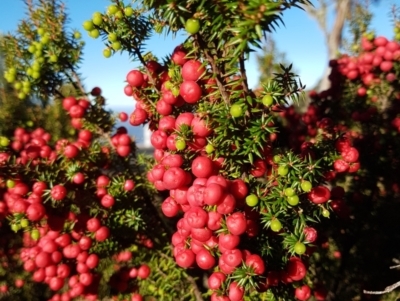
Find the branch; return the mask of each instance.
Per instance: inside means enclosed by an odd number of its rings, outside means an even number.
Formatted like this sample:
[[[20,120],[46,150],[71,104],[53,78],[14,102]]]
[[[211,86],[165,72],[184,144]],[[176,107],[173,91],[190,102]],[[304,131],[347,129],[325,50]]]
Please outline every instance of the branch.
[[[196,297],[196,301],[202,301],[204,300],[200,291],[198,288],[198,287],[195,281],[192,277],[188,275],[187,279],[191,284],[194,291],[195,297]]]
[[[334,49],[336,52],[341,45],[344,25],[344,24],[348,13],[351,8],[351,0],[342,0],[337,3],[336,10],[336,16],[333,27],[329,34],[328,39],[328,46],[331,53],[329,54],[332,56],[336,56],[336,53],[332,53]],[[336,49],[333,48],[338,48]]]
[[[383,291],[370,291],[364,290],[363,292],[366,294],[373,294],[377,295],[384,294],[391,292],[395,289],[400,286],[400,281],[386,287]]]
[[[226,104],[229,104],[229,98],[228,93],[227,93],[223,84],[223,80],[221,74],[221,72],[216,64],[216,63],[214,59],[207,49],[207,47],[205,43],[197,33],[195,36],[195,40],[200,48],[203,49],[205,55],[208,61],[211,65],[213,73],[217,76],[215,78],[220,92],[223,99]]]
[[[30,19],[34,21],[35,26],[39,28],[40,26],[40,25],[36,19],[34,17],[33,19],[34,12],[32,0],[26,0],[25,3],[25,5],[27,5],[30,17]]]
[[[307,13],[313,18],[316,20],[326,39],[328,40],[329,33],[326,22],[326,18],[328,7],[328,3],[324,0],[319,0],[320,4],[319,8],[318,9],[310,5],[305,5],[304,8]]]
[[[68,66],[71,71],[72,75],[72,78],[66,71],[65,74],[69,80],[76,90],[80,90],[83,96],[84,94],[85,96],[86,92],[82,85],[79,77],[75,71],[73,64],[72,66],[68,61]]]
[[[242,53],[239,58],[240,71],[242,80],[242,84],[244,92],[247,94],[249,93],[248,83],[245,66],[245,62],[244,58],[243,53]]]
[[[139,48],[135,46],[135,43],[132,43],[132,45],[130,45],[141,63],[145,68],[148,78],[149,78],[154,90],[158,93],[159,93],[159,90],[157,88],[156,79],[153,78],[153,74],[149,71],[146,65],[146,62],[144,58],[141,53]],[[123,14],[123,18],[125,22],[125,24],[129,25],[130,23],[125,14]],[[116,4],[120,7],[124,7],[121,4],[120,0],[116,0]],[[133,33],[135,31],[131,28],[130,28]]]
[[[79,77],[75,71],[73,69],[72,72],[73,76],[75,79],[78,87],[82,93],[82,94],[86,94],[86,92],[82,85]]]
[[[388,268],[392,269],[395,269],[400,267],[400,260],[399,260],[395,258],[391,260],[395,263],[397,264],[395,266],[391,266]]]

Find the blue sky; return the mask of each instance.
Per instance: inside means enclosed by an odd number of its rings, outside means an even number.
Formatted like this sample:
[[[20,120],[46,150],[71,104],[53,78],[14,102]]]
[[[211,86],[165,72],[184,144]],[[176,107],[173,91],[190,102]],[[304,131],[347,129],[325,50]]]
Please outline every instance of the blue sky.
[[[84,51],[84,58],[80,72],[84,80],[85,87],[89,90],[95,86],[101,87],[104,95],[107,99],[107,104],[111,106],[133,106],[133,100],[125,96],[123,92],[125,76],[130,70],[135,68],[135,63],[132,63],[126,54],[117,54],[108,59],[104,58],[102,54],[104,46],[100,38],[96,40],[89,37],[82,27],[84,21],[91,18],[94,11],[104,12],[110,1],[106,0],[92,0],[88,1],[72,0],[65,0],[71,22],[69,26],[74,29],[79,29],[86,44]],[[305,12],[298,9],[293,9],[285,13],[284,18],[285,26],[281,26],[273,35],[279,49],[286,52],[288,60],[293,63],[298,71],[302,81],[307,87],[311,87],[318,81],[327,63],[326,49],[323,36],[315,21],[308,16]],[[0,0],[0,32],[7,32],[15,30],[18,23],[25,15],[23,0]],[[384,35],[391,38],[393,34],[389,16],[390,6],[398,0],[381,0],[379,4],[372,6],[374,14],[372,27],[378,35]],[[160,58],[168,54],[181,42],[185,39],[186,35],[183,33],[174,40],[163,36],[155,37],[148,43],[148,49]],[[249,82],[253,88],[256,84],[259,75],[255,58],[253,54],[246,66],[248,72]]]

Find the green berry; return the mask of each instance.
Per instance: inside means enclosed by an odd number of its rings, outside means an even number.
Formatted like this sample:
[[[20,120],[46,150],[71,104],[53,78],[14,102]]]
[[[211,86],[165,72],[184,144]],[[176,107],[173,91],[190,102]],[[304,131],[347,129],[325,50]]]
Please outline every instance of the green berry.
[[[272,105],[273,103],[273,98],[270,94],[266,94],[262,99],[262,103],[266,106],[268,107]]]
[[[10,145],[10,141],[7,137],[3,136],[1,136],[0,139],[0,146],[5,147],[9,146]],[[15,182],[14,185],[15,187]]]
[[[175,86],[172,86],[171,91],[174,96],[177,97],[180,93],[179,87]]]
[[[98,29],[93,29],[89,32],[89,36],[95,39],[97,39],[99,37],[100,33]]]
[[[124,15],[123,16],[123,12],[119,10],[119,12],[118,10],[115,14],[115,18],[118,19],[122,19]]]
[[[36,49],[35,45],[30,45],[28,48],[28,52],[32,53],[31,54],[35,53]]]
[[[118,11],[118,7],[115,5],[109,5],[107,11],[108,14],[113,15]]]
[[[54,63],[55,63],[59,60],[58,59],[57,55],[53,54],[49,57],[49,62]]]
[[[39,79],[40,77],[40,72],[38,71],[33,71],[32,74],[32,78],[35,79]]]
[[[103,18],[101,13],[99,12],[94,12],[92,16],[92,21],[94,25],[100,26],[103,22]]]
[[[20,90],[22,87],[22,83],[20,82],[15,82],[14,85],[14,89],[16,90]]]
[[[188,33],[192,35],[198,33],[200,29],[200,23],[198,19],[191,18],[186,21],[185,28]]]
[[[27,95],[31,92],[31,88],[29,87],[24,86],[22,89],[22,92],[26,94]]]
[[[247,205],[251,207],[253,207],[257,205],[259,201],[259,199],[256,194],[251,194],[247,196],[245,200]]]
[[[271,220],[270,226],[271,230],[275,232],[279,232],[282,228],[282,224],[281,223],[278,219],[275,218]]]
[[[21,91],[21,93],[20,91],[17,95],[18,99],[22,100],[26,98],[26,94],[25,93]]]
[[[206,153],[210,154],[210,153],[214,152],[215,149],[213,145],[211,144],[207,144],[205,148]]]
[[[43,36],[45,32],[46,31],[42,28],[38,28],[37,32],[39,36]]]
[[[109,48],[107,48],[103,50],[103,55],[106,59],[107,58],[111,57],[112,52],[111,51]]]
[[[116,51],[120,50],[121,48],[122,47],[120,42],[118,41],[112,43],[112,48]]]
[[[116,42],[118,38],[117,34],[113,32],[111,33],[109,33],[108,36],[108,40],[111,42]]]
[[[40,238],[40,234],[39,230],[35,229],[34,228],[31,232],[31,238],[34,240],[38,240]]]
[[[323,209],[322,212],[322,216],[326,218],[329,218],[330,216],[330,214],[329,210],[325,209]]]
[[[306,247],[304,243],[300,242],[296,242],[296,244],[294,246],[294,252],[299,255],[301,255],[305,253],[306,251]]]
[[[14,232],[18,232],[21,228],[21,226],[17,224],[12,224],[11,226],[11,230]]]
[[[289,196],[287,197],[287,201],[289,205],[294,206],[298,205],[299,201],[299,196],[297,195],[292,195],[294,196]]]
[[[237,118],[242,116],[244,112],[243,111],[242,106],[238,104],[233,104],[230,109],[230,113],[232,117]]]
[[[301,188],[304,192],[308,192],[311,191],[312,187],[312,185],[310,181],[303,181],[301,184]]]
[[[8,73],[11,75],[16,75],[17,74],[17,70],[13,67],[12,67],[8,69]]]
[[[40,43],[44,45],[48,44],[50,40],[50,36],[49,35],[45,35],[41,37],[40,42]]]
[[[90,32],[90,31],[94,29],[94,25],[92,21],[93,20],[86,20],[88,21],[84,21],[83,26],[83,27],[85,30]]]
[[[124,10],[124,12],[127,17],[131,17],[132,16],[134,12],[133,8],[128,6],[128,8],[127,6]]]
[[[26,219],[21,219],[20,222],[20,226],[23,228],[25,228],[29,226],[29,221]]]
[[[176,147],[178,151],[184,150],[186,147],[186,142],[184,140],[180,139],[181,140],[177,140],[175,144],[175,148]]]
[[[289,187],[284,190],[284,194],[289,197],[292,196],[296,195],[295,194],[295,190],[293,188]]]
[[[277,155],[273,156],[273,162],[275,163],[279,163],[281,160],[281,156],[280,155]]]
[[[278,167],[278,174],[281,176],[286,176],[288,174],[289,170],[289,169],[286,165],[282,165]]]

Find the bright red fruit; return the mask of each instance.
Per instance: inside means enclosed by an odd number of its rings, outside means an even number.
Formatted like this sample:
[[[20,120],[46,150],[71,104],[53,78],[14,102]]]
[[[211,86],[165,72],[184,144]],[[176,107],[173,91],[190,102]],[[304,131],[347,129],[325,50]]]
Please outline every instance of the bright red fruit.
[[[72,181],[76,184],[82,184],[85,180],[85,176],[82,172],[78,172],[73,176]]]
[[[230,234],[220,234],[218,237],[219,247],[220,247],[224,249],[231,250],[235,249],[238,245],[240,241],[240,237],[236,235]]]
[[[52,277],[50,280],[49,285],[50,289],[54,291],[58,291],[59,290],[63,287],[64,283],[64,279],[62,278],[56,277]]]
[[[235,281],[234,281],[229,285],[228,292],[228,296],[230,300],[231,301],[241,301],[244,295],[244,288],[239,286],[239,284]]]
[[[295,296],[298,300],[303,301],[308,300],[311,296],[311,290],[309,286],[307,285],[302,285],[304,286],[297,287],[295,290]]]
[[[311,227],[305,227],[303,231],[305,235],[305,240],[309,242],[309,243],[313,243],[317,238],[317,232],[315,228]]]
[[[184,268],[188,268],[192,266],[194,264],[195,260],[195,255],[192,250],[188,249],[181,251],[180,253],[175,256],[176,263],[181,267]]]
[[[188,225],[193,228],[202,228],[206,226],[208,221],[208,214],[205,210],[200,207],[192,207],[185,213],[184,217],[186,220]]]
[[[288,276],[289,277],[294,281],[298,281],[302,279],[306,276],[307,272],[307,270],[304,264],[300,258],[296,257],[291,257],[288,262],[286,271]]]
[[[243,259],[242,254],[242,252],[238,249],[234,249],[232,250],[227,250],[223,252],[220,258],[224,263],[232,267],[236,267],[240,265],[241,264]]]
[[[247,225],[246,220],[246,219],[243,213],[239,212],[235,212],[226,218],[226,225],[229,232],[235,235],[239,235],[243,234],[246,230]]]
[[[161,206],[161,209],[164,215],[168,217],[172,217],[176,216],[179,212],[180,207],[174,199],[170,197],[167,197],[163,202]]]
[[[189,60],[187,59],[186,58],[187,53],[186,51],[182,45],[178,45],[174,50],[172,54],[171,60],[176,64],[182,66]]]
[[[71,244],[63,248],[63,253],[64,257],[71,259],[77,257],[81,251],[80,246],[75,244]]]
[[[208,280],[208,284],[209,288],[213,290],[217,290],[221,287],[222,283],[226,280],[226,276],[224,273],[220,272],[214,272],[209,276]]]
[[[62,102],[62,107],[63,105],[64,110],[69,111],[71,107],[77,104],[78,103],[75,97],[71,96],[64,98]]]
[[[102,206],[106,207],[104,208],[109,208],[113,206],[115,203],[115,198],[112,196],[108,194],[107,194],[102,197],[100,202]]]
[[[316,204],[321,204],[327,202],[330,198],[330,191],[327,187],[323,186],[319,186],[312,188],[308,195],[308,199],[312,202]]]
[[[194,60],[188,60],[183,66],[181,71],[182,77],[185,81],[197,81],[205,72],[205,68],[200,61]]]
[[[144,77],[142,73],[138,70],[133,70],[129,72],[126,77],[126,80],[130,86],[138,88],[144,84]]]
[[[204,249],[201,249],[196,255],[196,262],[199,267],[204,270],[207,270],[213,268],[215,265],[216,264],[215,257],[211,255],[211,254],[208,250]]]
[[[204,192],[204,203],[211,206],[219,204],[222,200],[222,196],[224,195],[224,190],[222,186],[216,183],[210,183],[205,187]]]
[[[193,81],[187,80],[189,81],[185,81],[180,85],[180,89],[179,92],[182,97],[184,101],[190,104],[194,104],[198,102],[201,98],[202,94],[202,90],[200,86],[194,81]]]
[[[264,274],[265,270],[265,265],[264,261],[259,255],[255,254],[251,254],[245,257],[245,264],[248,266],[252,267],[254,271],[257,275],[261,275]]]
[[[135,109],[131,114],[129,117],[129,123],[133,126],[137,126],[143,124],[146,120],[148,118],[148,114],[144,109],[140,108],[135,108]]]
[[[214,166],[212,161],[210,158],[202,156],[198,156],[193,160],[191,168],[192,170],[193,175],[194,175],[199,178],[207,178],[212,175],[214,171],[213,168]]]
[[[99,262],[99,258],[97,254],[90,254],[87,259],[86,261],[86,265],[91,269],[93,269],[97,266]]]
[[[166,189],[171,190],[171,189],[175,189],[181,187],[185,184],[186,178],[186,174],[184,170],[179,167],[172,167],[165,171],[165,172],[163,176],[163,181]]]
[[[40,252],[40,253],[36,255],[35,259],[35,263],[37,267],[41,268],[42,267],[46,267],[52,263],[51,257],[49,253],[45,252]]]
[[[110,235],[110,231],[108,227],[104,226],[101,226],[95,233],[95,238],[96,240],[101,242],[106,240]]]
[[[55,185],[51,190],[51,196],[54,200],[59,201],[63,200],[66,197],[67,193],[67,189],[62,185]]]
[[[34,203],[30,205],[29,205],[26,211],[27,218],[31,221],[38,221],[43,218],[46,212],[44,207],[42,204],[38,203]]]
[[[244,199],[248,194],[248,188],[246,184],[243,180],[239,179],[236,179],[231,182],[229,187],[231,192],[235,198],[240,199]]]
[[[192,131],[195,136],[202,137],[206,137],[210,135],[212,131],[212,130],[207,123],[205,119],[200,118],[199,116],[195,116],[192,121],[191,123],[192,129]]]

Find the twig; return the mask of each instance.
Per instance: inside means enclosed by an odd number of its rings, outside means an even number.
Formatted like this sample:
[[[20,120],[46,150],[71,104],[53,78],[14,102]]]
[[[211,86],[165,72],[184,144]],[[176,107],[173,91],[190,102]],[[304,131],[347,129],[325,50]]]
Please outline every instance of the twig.
[[[195,40],[198,44],[198,46],[202,48],[207,59],[210,64],[211,64],[212,70],[215,75],[216,82],[220,92],[223,99],[226,104],[229,104],[229,98],[224,86],[222,82],[221,72],[216,64],[214,59],[208,51],[206,46],[204,42],[199,35],[195,34]]]
[[[392,269],[399,268],[400,266],[400,260],[394,258],[394,259],[391,260],[395,263],[397,264],[395,266],[391,266],[388,268]]]
[[[196,301],[202,301],[204,300],[200,291],[198,288],[198,287],[195,281],[192,277],[188,275],[188,281],[192,284],[192,288],[193,288],[196,299]]]
[[[385,294],[391,292],[395,289],[400,286],[400,281],[386,287],[383,291],[370,291],[364,290],[363,292],[366,294],[371,294],[378,295]]]
[[[156,79],[153,78],[153,75],[149,70],[146,65],[146,62],[140,51],[138,47],[135,46],[135,43],[131,44],[133,45],[129,45],[128,49],[131,47],[133,50],[141,63],[145,68],[149,79],[150,79],[150,83],[151,83],[154,89],[158,94],[159,92],[158,88],[157,90]],[[124,13],[123,17],[125,21],[126,24],[128,25],[131,23],[129,22]],[[116,0],[116,3],[120,8],[121,6],[120,0]],[[130,29],[133,31],[133,30],[131,27]]]
[[[34,17],[33,19],[33,15],[34,13],[32,0],[26,0],[25,3],[28,7],[29,12],[30,16],[30,17],[33,21],[36,26],[37,27],[38,27],[39,29],[40,25]]]
[[[81,83],[80,79],[76,72],[74,70],[73,68],[72,71],[71,69],[74,79],[75,77],[76,83],[78,87],[82,93],[82,94],[86,94],[85,89],[84,89],[82,84]]]
[[[248,83],[245,66],[245,62],[244,58],[243,53],[242,53],[239,58],[240,71],[242,80],[242,84],[244,92],[247,94],[249,93]]]
[[[85,95],[86,93],[85,89],[84,89],[80,79],[78,75],[75,71],[75,67],[68,62],[67,61],[68,66],[71,71],[72,77],[66,72],[65,73],[66,77],[67,76],[74,88],[81,91],[82,95]],[[75,80],[75,81],[73,80],[74,78]]]

